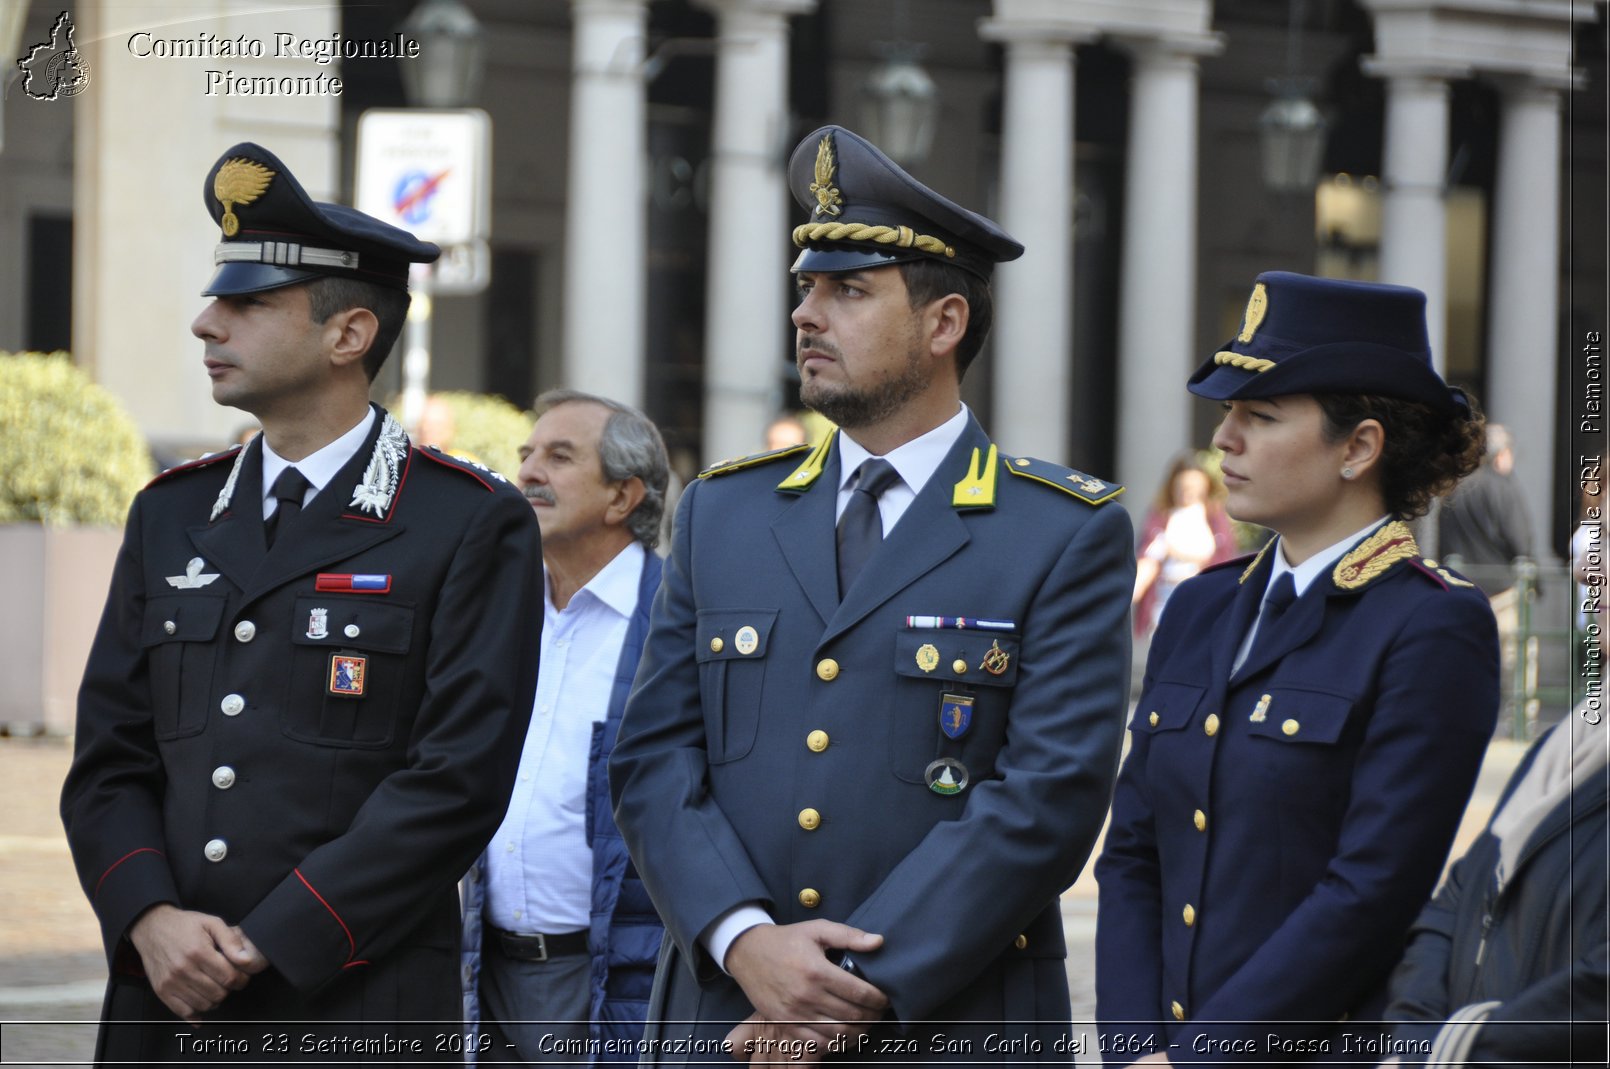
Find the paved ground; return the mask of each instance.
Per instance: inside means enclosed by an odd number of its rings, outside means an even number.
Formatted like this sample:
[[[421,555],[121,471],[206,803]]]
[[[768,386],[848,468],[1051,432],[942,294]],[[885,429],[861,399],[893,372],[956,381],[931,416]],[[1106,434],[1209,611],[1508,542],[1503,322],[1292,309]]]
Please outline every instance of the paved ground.
[[[85,1065],[93,1053],[94,1023],[100,1002],[104,968],[95,921],[77,884],[57,816],[57,795],[68,764],[68,745],[61,739],[0,738],[0,901],[6,904],[5,922],[0,925],[0,1065]],[[1068,964],[1075,1020],[1089,1022],[1094,1012],[1092,974],[1096,887],[1087,872],[1062,900],[1069,945]],[[1497,795],[1523,750],[1519,744],[1497,741],[1490,750],[1455,851],[1460,850],[1487,819]],[[1081,1064],[1095,1064],[1096,1058],[1080,1057]],[[1086,1049],[1094,1050],[1093,1033]]]

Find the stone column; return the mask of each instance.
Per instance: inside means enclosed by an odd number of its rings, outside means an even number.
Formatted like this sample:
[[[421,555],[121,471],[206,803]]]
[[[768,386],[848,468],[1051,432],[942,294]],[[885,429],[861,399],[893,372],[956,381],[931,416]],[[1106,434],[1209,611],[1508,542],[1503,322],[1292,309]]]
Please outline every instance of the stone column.
[[[203,178],[220,153],[239,141],[257,140],[285,162],[316,201],[340,200],[340,99],[334,95],[263,96],[230,94],[207,71],[228,68],[241,78],[341,74],[337,62],[325,67],[274,54],[275,32],[317,40],[340,30],[339,8],[308,3],[251,11],[223,0],[175,0],[162,6],[162,19],[145,23],[111,0],[94,0],[74,6],[75,40],[88,68],[88,85],[80,96],[36,105],[72,114],[74,243],[73,344],[75,360],[122,401],[157,448],[193,450],[198,442],[225,444],[248,418],[238,410],[215,405],[201,362],[202,346],[188,327],[208,301],[199,294],[213,274],[212,250],[221,237],[199,198]],[[158,37],[212,35],[261,42],[264,56],[224,60],[154,56],[141,30]]]
[[[1198,98],[1198,57],[1220,49],[1218,38],[1207,35],[1185,39],[1152,39],[1128,43],[1134,58],[1125,196],[1119,318],[1117,479],[1133,487],[1155,486],[1173,456],[1192,445],[1190,397],[1182,386],[1194,364],[1194,305],[1196,289]],[[1144,510],[1145,494],[1131,494],[1130,507]]]
[[[645,84],[642,72],[646,31],[646,0],[573,0],[573,65],[566,206],[563,353],[564,384],[641,407],[643,403],[646,281],[646,169]]]
[[[1365,61],[1368,72],[1387,78],[1380,281],[1417,287],[1427,294],[1427,331],[1438,371],[1446,367],[1446,226],[1445,183],[1448,164],[1449,102],[1448,70],[1378,60]]]
[[[1541,556],[1548,545],[1553,498],[1555,437],[1561,422],[1555,406],[1559,317],[1559,265],[1561,133],[1561,88],[1529,77],[1503,80],[1490,265],[1487,397],[1483,397],[1490,419],[1507,425],[1516,440],[1514,475],[1530,506],[1535,552]]]
[[[980,24],[981,37],[1005,44],[1004,105],[999,223],[1027,247],[1021,259],[998,266],[995,275],[996,318],[992,350],[995,432],[1016,450],[1060,463],[1067,460],[1071,373],[1074,165],[1074,44],[1089,37],[1064,27],[995,18]]]
[[[710,219],[706,312],[704,460],[710,462],[760,450],[765,425],[782,402],[781,376],[790,346],[786,270],[790,260],[790,204],[784,170],[789,149],[788,97],[788,18],[814,10],[817,0],[696,0],[717,16],[719,49],[711,153]]]

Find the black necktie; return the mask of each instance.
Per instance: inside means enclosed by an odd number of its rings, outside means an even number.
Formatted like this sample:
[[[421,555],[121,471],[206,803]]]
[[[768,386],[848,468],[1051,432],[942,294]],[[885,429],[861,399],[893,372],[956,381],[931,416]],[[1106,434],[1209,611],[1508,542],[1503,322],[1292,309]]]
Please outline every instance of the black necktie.
[[[854,580],[882,541],[883,532],[878,503],[879,496],[899,479],[898,472],[885,460],[873,458],[863,462],[859,469],[854,490],[837,526],[838,570],[840,598],[846,594]]]
[[[268,545],[272,547],[278,532],[300,513],[305,495],[311,484],[295,467],[287,467],[276,479],[270,492],[279,502],[277,509],[266,521],[265,532]]]

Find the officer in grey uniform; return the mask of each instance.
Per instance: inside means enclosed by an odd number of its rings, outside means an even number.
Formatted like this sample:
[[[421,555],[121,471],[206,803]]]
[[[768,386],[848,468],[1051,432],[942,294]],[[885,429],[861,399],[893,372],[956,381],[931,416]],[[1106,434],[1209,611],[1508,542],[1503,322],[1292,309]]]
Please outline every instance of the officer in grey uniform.
[[[409,263],[435,259],[437,248],[352,209],[312,201],[279,158],[249,142],[228,150],[207,175],[203,196],[222,233],[207,294],[215,298],[195,322],[215,400],[255,414],[264,430],[249,444],[164,473],[136,497],[79,698],[76,750],[61,810],[79,876],[99,920],[111,974],[98,1050],[101,1061],[150,1063],[334,1058],[441,1059],[459,1040],[457,879],[495,831],[506,805],[535,688],[542,588],[539,532],[527,503],[502,477],[431,450],[416,450],[394,418],[368,402],[369,383],[403,324]]]
[[[711,467],[684,495],[648,641],[610,769],[618,823],[668,930],[644,1053],[649,1061],[728,1063],[724,1038],[739,1058],[941,1060],[1070,1060],[1069,1007],[1058,896],[1078,875],[1101,825],[1115,772],[1129,669],[1127,613],[1134,572],[1131,529],[1113,483],[998,447],[960,400],[960,380],[988,331],[992,266],[1023,252],[996,224],[931,192],[851,131],[829,126],[806,137],[789,162],[790,187],[811,218],[794,231],[799,304],[793,314],[804,401],[839,425],[828,439]]]

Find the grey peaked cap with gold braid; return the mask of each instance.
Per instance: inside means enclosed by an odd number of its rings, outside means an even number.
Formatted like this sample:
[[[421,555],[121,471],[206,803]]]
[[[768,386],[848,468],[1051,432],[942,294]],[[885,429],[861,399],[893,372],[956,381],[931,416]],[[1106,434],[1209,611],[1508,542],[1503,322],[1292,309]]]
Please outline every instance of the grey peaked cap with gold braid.
[[[810,213],[807,221],[793,229],[793,241],[803,250],[791,269],[795,272],[841,272],[923,259],[953,263],[988,281],[996,263],[1017,259],[1024,247],[991,220],[960,206],[922,185],[864,138],[840,126],[825,126],[808,135],[795,149],[788,164],[789,187],[797,202]]]

